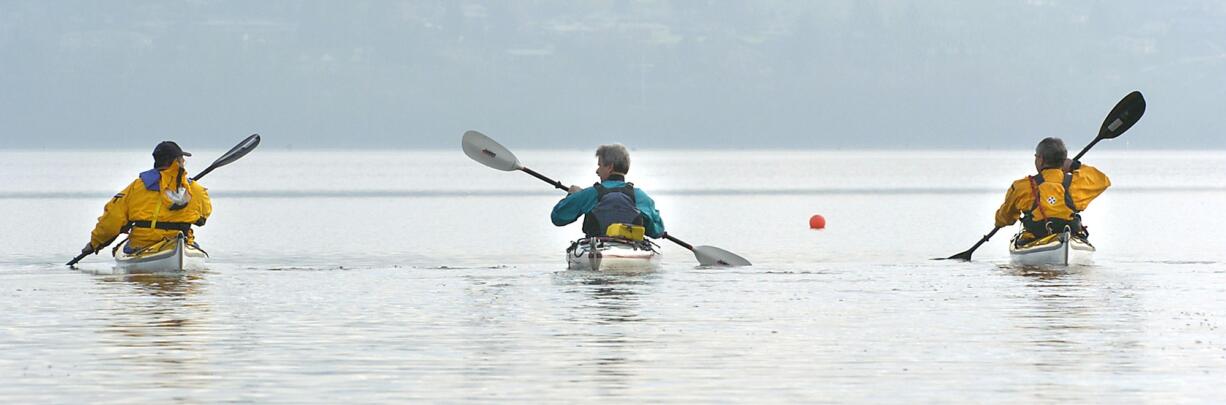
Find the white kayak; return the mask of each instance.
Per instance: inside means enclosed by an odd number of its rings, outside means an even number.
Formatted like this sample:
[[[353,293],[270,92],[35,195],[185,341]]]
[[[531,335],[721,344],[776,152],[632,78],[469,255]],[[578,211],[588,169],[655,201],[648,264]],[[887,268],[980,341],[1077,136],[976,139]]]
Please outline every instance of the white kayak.
[[[622,271],[633,272],[650,271],[658,268],[662,255],[651,241],[631,241],[620,239],[603,237],[579,239],[573,242],[566,252],[568,269],[575,270],[602,271]]]
[[[128,242],[126,242],[115,250],[114,256],[116,269],[126,274],[155,273],[168,273],[183,272],[189,270],[202,270],[208,255],[197,247],[186,243],[186,236],[180,235],[176,238],[172,238],[129,254],[123,252]]]
[[[1018,265],[1080,265],[1091,264],[1093,254],[1096,248],[1084,239],[1072,236],[1071,232],[1066,231],[1059,234],[1054,234],[1020,246],[1016,243],[1021,234],[1015,235],[1009,246],[1011,262]]]

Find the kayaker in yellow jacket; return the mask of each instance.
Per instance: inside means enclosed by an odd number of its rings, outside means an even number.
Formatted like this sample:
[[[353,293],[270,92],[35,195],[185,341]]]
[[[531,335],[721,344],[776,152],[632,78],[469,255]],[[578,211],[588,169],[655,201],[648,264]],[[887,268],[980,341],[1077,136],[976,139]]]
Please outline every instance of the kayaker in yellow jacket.
[[[91,240],[81,251],[87,253],[93,253],[107,245],[123,232],[129,232],[129,241],[125,248],[128,253],[176,236],[181,232],[187,236],[187,243],[195,244],[192,225],[202,226],[213,211],[206,188],[190,179],[184,167],[184,157],[192,154],[183,151],[175,142],[166,141],[158,144],[153,152],[154,169],[140,173],[138,178],[108,202],[91,235]]]
[[[1067,159],[1067,149],[1061,139],[1049,137],[1042,140],[1036,148],[1035,163],[1038,174],[1014,181],[1006,195],[1005,200],[996,213],[995,224],[998,228],[1013,224],[1020,216],[1025,231],[1018,242],[1023,244],[1051,234],[1061,232],[1067,227],[1078,237],[1083,239],[1088,236],[1079,214],[1087,208],[1090,202],[1110,187],[1110,179],[1097,168]]]

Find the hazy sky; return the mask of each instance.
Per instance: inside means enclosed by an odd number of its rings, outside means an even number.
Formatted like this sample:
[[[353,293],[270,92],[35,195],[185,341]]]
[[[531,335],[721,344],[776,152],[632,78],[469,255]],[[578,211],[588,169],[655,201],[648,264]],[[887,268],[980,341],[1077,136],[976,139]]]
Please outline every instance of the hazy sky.
[[[637,148],[1029,148],[1044,136],[1064,136],[1073,149],[1093,138],[1106,112],[1128,91],[1143,90],[1150,104],[1144,119],[1118,142],[1133,148],[1226,148],[1219,122],[1226,110],[1226,2],[1219,0],[1159,1],[968,0],[714,1],[161,1],[4,1],[0,4],[0,148],[95,147],[143,148],[165,138],[196,147],[227,147],[251,132],[262,133],[266,147],[457,148],[461,132],[476,128],[514,147],[586,148],[615,140]]]

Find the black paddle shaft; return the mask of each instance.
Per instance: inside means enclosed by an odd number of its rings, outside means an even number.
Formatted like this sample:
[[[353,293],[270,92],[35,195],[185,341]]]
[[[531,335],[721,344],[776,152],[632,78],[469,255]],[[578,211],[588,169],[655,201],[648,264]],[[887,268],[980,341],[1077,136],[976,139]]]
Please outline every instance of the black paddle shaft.
[[[1096,138],[1071,160],[1077,161],[1086,153],[1097,143],[1104,138],[1098,137],[1100,138]]]
[[[561,183],[561,182],[553,180],[535,171],[525,167],[521,167],[520,170],[541,180],[552,185],[556,188],[567,191],[570,189]]]
[[[952,256],[945,259],[957,259],[961,260],[970,261],[972,255],[974,251],[987,241],[991,239],[992,236],[1002,228],[998,227],[982,237],[979,241],[968,250],[958,254]]]
[[[681,240],[666,233],[665,232],[662,236],[667,239],[687,249],[692,251],[694,250],[693,246]]]
[[[65,264],[70,267],[71,267],[90,254],[98,252],[98,250],[91,252],[83,252],[78,255]],[[99,249],[108,245],[114,241],[118,236],[112,238],[101,245]]]

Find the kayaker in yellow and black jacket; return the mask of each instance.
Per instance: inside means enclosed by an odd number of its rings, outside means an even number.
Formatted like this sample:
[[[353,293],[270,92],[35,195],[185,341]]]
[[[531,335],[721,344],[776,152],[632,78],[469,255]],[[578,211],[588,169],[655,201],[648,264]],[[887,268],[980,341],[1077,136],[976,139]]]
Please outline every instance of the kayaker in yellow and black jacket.
[[[166,239],[176,237],[181,231],[185,234],[190,245],[195,243],[192,225],[202,226],[213,211],[206,188],[190,179],[184,167],[184,156],[192,156],[173,142],[167,141],[158,144],[153,153],[154,169],[140,173],[138,178],[108,202],[92,233],[90,241],[81,251],[93,253],[110,243],[121,233],[129,232],[129,241],[125,250],[131,251],[152,245]]]
[[[995,214],[995,226],[999,228],[1013,224],[1020,216],[1025,231],[1018,243],[1025,243],[1055,233],[1062,232],[1066,226],[1077,236],[1084,239],[1087,235],[1079,213],[1087,208],[1090,202],[1106,190],[1111,184],[1109,178],[1096,168],[1067,159],[1067,149],[1061,139],[1049,137],[1041,141],[1036,148],[1035,163],[1038,174],[1014,181],[1006,195],[1005,201]]]

